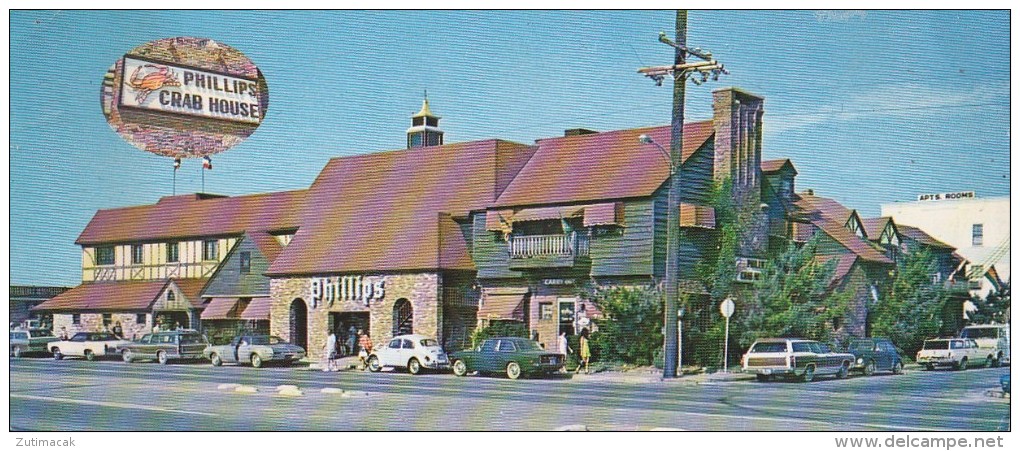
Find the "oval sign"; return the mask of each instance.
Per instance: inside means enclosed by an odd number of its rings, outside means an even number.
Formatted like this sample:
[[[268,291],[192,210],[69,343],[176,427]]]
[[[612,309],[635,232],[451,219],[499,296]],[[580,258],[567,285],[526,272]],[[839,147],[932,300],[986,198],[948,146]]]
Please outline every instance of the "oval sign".
[[[725,318],[729,318],[734,313],[735,305],[733,299],[728,298],[721,302],[720,307],[720,312]]]
[[[221,152],[241,143],[262,124],[268,109],[268,88],[264,77],[254,63],[238,50],[210,39],[189,37],[177,37],[153,41],[130,50],[111,66],[104,78],[101,91],[102,109],[109,125],[129,143],[145,151],[176,158],[201,157]]]

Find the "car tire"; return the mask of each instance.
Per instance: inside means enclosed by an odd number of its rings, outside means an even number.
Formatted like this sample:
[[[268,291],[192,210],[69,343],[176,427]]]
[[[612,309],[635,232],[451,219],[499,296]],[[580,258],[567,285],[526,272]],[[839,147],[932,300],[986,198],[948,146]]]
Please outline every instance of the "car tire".
[[[465,376],[468,372],[466,364],[463,360],[457,360],[453,361],[452,368],[453,374],[459,377]]]
[[[221,366],[223,362],[221,357],[216,353],[212,353],[210,356],[210,361],[213,366]]]
[[[417,358],[411,358],[407,364],[407,369],[409,373],[413,375],[417,375],[421,373],[421,365]]]
[[[806,383],[814,380],[815,366],[808,366],[800,377],[801,381]]]
[[[956,365],[955,369],[959,371],[965,371],[967,368],[969,363],[967,357],[963,357]]]
[[[51,350],[54,360],[61,360],[63,359],[63,355],[57,347],[55,347],[51,349]]]
[[[867,360],[869,361],[865,364],[863,372],[865,376],[871,376],[875,374],[876,370],[876,365],[874,361],[875,360]]]
[[[756,374],[756,380],[759,382],[767,382],[771,380],[771,378],[769,375],[761,374]]]
[[[849,365],[848,363],[844,363],[841,367],[839,371],[837,372],[836,377],[838,379],[846,379],[849,373]]]
[[[157,353],[157,359],[158,363],[162,365],[166,365],[169,361],[168,357],[165,351],[160,351],[158,352]]]
[[[926,364],[924,368],[928,371],[934,371],[935,367],[934,364]]]
[[[520,365],[516,362],[508,362],[506,369],[506,374],[509,379],[515,380],[521,377],[522,373]]]
[[[12,356],[15,358],[20,358],[22,355],[22,350],[20,346],[15,346],[12,351]]]
[[[122,354],[122,360],[126,363],[133,363],[134,359],[133,360],[132,354],[130,350],[123,350],[121,354]]]
[[[251,363],[254,368],[261,368],[263,365],[263,361],[261,357],[257,354],[252,354],[250,359]]]
[[[90,350],[85,350],[83,354],[85,359],[88,361],[94,361],[96,358],[95,354]]]
[[[368,369],[372,372],[380,372],[382,369],[382,367],[377,356],[373,355],[369,357],[368,364]]]
[[[903,374],[904,365],[901,361],[897,362],[893,365],[892,372],[894,375],[898,375]]]

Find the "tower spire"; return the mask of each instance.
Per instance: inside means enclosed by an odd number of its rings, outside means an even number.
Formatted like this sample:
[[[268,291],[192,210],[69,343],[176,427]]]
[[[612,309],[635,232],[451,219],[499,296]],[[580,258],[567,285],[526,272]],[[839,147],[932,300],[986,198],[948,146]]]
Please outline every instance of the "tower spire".
[[[407,131],[407,148],[415,148],[442,145],[444,132],[439,128],[438,123],[441,118],[433,113],[430,108],[427,89],[424,92],[424,97],[421,109],[416,113],[411,116],[412,120],[412,125]]]

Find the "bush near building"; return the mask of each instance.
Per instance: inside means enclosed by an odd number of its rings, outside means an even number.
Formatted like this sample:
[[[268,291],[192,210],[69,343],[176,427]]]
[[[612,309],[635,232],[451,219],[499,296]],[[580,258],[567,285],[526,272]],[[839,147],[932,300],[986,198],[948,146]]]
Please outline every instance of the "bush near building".
[[[830,341],[839,323],[846,313],[852,293],[829,290],[836,263],[834,259],[823,265],[816,261],[817,240],[811,240],[799,248],[793,245],[775,259],[769,260],[764,269],[760,280],[756,282],[752,305],[741,322],[743,330],[737,333],[739,346],[746,350],[756,339],[770,337],[800,337],[826,342]]]
[[[943,312],[948,294],[941,284],[932,282],[932,274],[937,272],[937,261],[924,249],[908,254],[898,262],[895,276],[889,290],[881,297],[870,313],[871,332],[872,336],[889,338],[911,358],[923,345],[925,339],[938,336],[943,325]]]
[[[594,321],[598,331],[591,334],[592,361],[617,362],[636,365],[651,365],[655,354],[663,345],[662,327],[663,309],[663,295],[659,290],[651,287],[613,287],[606,289],[598,288],[586,293],[585,297],[597,306],[603,317]],[[577,351],[577,338],[571,337],[571,346]]]
[[[516,321],[498,321],[494,320],[484,327],[476,329],[471,338],[473,348],[479,346],[483,340],[495,337],[516,337],[529,338],[529,334],[528,329],[524,323]]]

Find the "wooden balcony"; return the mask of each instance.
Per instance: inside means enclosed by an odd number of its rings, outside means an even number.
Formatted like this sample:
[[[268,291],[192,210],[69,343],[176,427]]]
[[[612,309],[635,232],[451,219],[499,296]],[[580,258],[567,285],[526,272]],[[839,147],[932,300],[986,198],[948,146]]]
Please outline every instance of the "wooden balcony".
[[[511,236],[508,243],[509,261],[509,267],[513,270],[518,270],[548,268],[570,268],[580,264],[590,264],[589,251],[590,238],[587,233],[570,232],[566,234],[544,235],[517,235]]]

